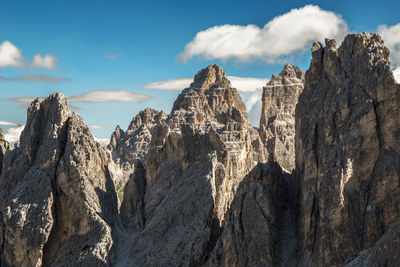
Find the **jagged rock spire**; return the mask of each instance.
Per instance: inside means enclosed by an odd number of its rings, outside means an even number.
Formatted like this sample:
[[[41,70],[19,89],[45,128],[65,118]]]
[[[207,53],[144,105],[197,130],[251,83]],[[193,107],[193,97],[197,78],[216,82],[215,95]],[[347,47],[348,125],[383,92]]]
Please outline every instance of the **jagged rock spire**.
[[[218,65],[216,64],[212,64],[208,66],[208,67],[201,70],[195,75],[193,83],[191,83],[190,88],[206,89],[213,88],[230,88],[231,84],[229,80],[227,79],[225,71]]]

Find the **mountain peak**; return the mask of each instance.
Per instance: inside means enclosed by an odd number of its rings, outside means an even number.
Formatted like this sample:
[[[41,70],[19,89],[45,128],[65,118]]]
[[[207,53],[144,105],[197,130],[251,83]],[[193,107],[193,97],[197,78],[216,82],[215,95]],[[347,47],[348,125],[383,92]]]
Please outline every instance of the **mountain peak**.
[[[227,79],[225,71],[219,66],[216,64],[212,64],[208,66],[208,67],[201,70],[195,75],[193,84],[191,82],[190,88],[208,89],[209,88],[230,88],[231,84],[229,80]]]

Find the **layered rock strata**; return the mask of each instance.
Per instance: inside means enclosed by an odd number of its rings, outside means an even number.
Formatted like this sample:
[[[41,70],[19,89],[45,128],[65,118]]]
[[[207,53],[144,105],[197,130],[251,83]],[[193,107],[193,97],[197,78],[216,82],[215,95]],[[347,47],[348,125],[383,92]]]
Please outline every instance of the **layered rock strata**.
[[[268,153],[273,156],[274,160],[279,163],[281,167],[290,172],[295,169],[295,111],[298,98],[302,91],[304,86],[304,79],[305,75],[303,71],[297,67],[287,64],[278,76],[273,75],[271,79],[263,89],[262,100],[262,109],[260,123],[260,136],[266,146]]]

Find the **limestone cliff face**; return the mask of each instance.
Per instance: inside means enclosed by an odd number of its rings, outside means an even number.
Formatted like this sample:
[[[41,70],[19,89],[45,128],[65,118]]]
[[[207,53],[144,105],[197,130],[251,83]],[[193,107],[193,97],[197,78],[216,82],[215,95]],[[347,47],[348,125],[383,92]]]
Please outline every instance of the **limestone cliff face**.
[[[278,76],[273,75],[271,79],[263,89],[262,102],[262,109],[259,132],[262,140],[264,141],[269,154],[273,156],[274,160],[279,163],[281,167],[290,172],[292,172],[295,168],[295,111],[298,98],[302,91],[304,86],[304,72],[297,67],[287,64]]]
[[[109,158],[109,168],[119,196],[119,200],[122,202],[125,186],[130,176],[134,173],[135,167],[135,163],[139,161],[143,163],[145,162],[151,140],[157,126],[159,124],[166,119],[167,115],[163,111],[159,112],[150,108],[146,108],[133,118],[128,128],[125,133],[118,125],[112,135],[107,149],[110,153]]]
[[[0,173],[1,175],[3,161],[4,157],[6,151],[11,149],[12,147],[5,139],[3,130],[0,127]]]
[[[220,226],[241,181],[256,164],[265,160],[263,145],[256,130],[252,128],[248,120],[244,104],[236,90],[231,88],[223,70],[218,65],[211,65],[198,73],[190,87],[184,90],[176,100],[170,116],[156,127],[156,131],[152,138],[145,163],[139,166],[128,182],[121,207],[122,220],[127,229],[136,234],[130,253],[133,265],[186,265],[203,263],[215,244],[213,240],[219,236]]]
[[[306,74],[304,90],[299,99],[296,111],[296,170],[300,184],[299,251],[301,266],[342,265],[357,257],[351,266],[379,265],[394,266],[388,263],[399,262],[399,247],[398,220],[400,213],[400,188],[399,184],[400,162],[400,87],[395,81],[390,68],[389,53],[379,35],[368,33],[348,35],[338,49],[334,40],[326,40],[325,48],[321,43],[314,43],[312,50],[312,59],[310,67]]]
[[[111,236],[111,227],[116,208],[116,198],[112,181],[108,173],[104,152],[91,135],[89,130],[78,115],[70,113],[66,97],[60,94],[53,94],[42,102],[36,99],[28,109],[26,126],[21,135],[19,147],[5,154],[2,174],[0,178],[0,184],[2,224],[2,264],[11,266],[72,265],[105,265],[111,262],[111,249],[113,242]]]

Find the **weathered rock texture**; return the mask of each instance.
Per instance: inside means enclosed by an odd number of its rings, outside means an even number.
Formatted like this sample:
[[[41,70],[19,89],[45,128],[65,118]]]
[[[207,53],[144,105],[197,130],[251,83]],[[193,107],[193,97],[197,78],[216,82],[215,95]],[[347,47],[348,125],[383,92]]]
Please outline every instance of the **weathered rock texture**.
[[[11,149],[12,147],[5,139],[3,130],[0,127],[0,173],[1,175],[3,161],[4,157],[6,151]]]
[[[295,176],[284,172],[277,163],[271,161],[264,164],[258,164],[243,180],[240,185],[230,208],[227,212],[221,235],[216,244],[207,262],[207,266],[296,266],[295,253],[296,243],[295,228],[296,218],[295,203],[297,192],[295,185]]]
[[[109,164],[110,171],[117,190],[120,202],[122,199],[125,186],[129,178],[133,173],[135,169],[135,163],[139,161],[143,163],[145,162],[150,143],[155,130],[156,126],[166,119],[167,115],[163,111],[159,112],[150,108],[146,108],[133,118],[128,128],[125,133],[118,125],[111,137],[110,143],[107,147],[111,154]]]
[[[129,231],[136,233],[131,250],[131,265],[182,265],[199,264],[205,262],[219,235],[222,222],[238,187],[243,178],[257,163],[265,160],[264,147],[256,130],[253,129],[248,120],[245,106],[236,90],[232,88],[222,69],[216,65],[211,65],[198,73],[190,87],[184,90],[175,102],[170,116],[156,127],[156,131],[152,138],[146,161],[136,169],[135,173],[128,182],[121,207],[122,222]]]
[[[66,97],[59,94],[53,94],[42,102],[36,99],[28,109],[27,122],[21,135],[19,148],[6,152],[0,182],[2,225],[2,264],[13,266],[29,266],[54,265],[58,266],[91,265],[108,265],[111,261],[111,248],[113,244],[111,233],[112,222],[117,209],[115,191],[106,166],[106,158],[104,152],[93,138],[88,128],[77,114],[70,114]]]
[[[269,154],[273,156],[274,160],[279,163],[281,167],[290,172],[295,169],[295,111],[298,98],[302,91],[304,86],[304,72],[297,67],[287,64],[278,76],[273,75],[271,79],[263,89],[262,102],[262,110],[259,130],[261,138],[265,144]]]
[[[399,229],[398,220],[400,213],[400,140],[400,87],[395,81],[390,68],[389,53],[379,35],[368,33],[348,35],[338,49],[334,40],[327,40],[324,48],[321,43],[313,43],[311,67],[306,74],[304,91],[300,97],[296,112],[296,170],[300,184],[299,253],[301,266],[340,266],[358,257],[351,265],[366,266],[361,263],[366,262],[368,266],[393,266],[394,262],[400,263]]]

